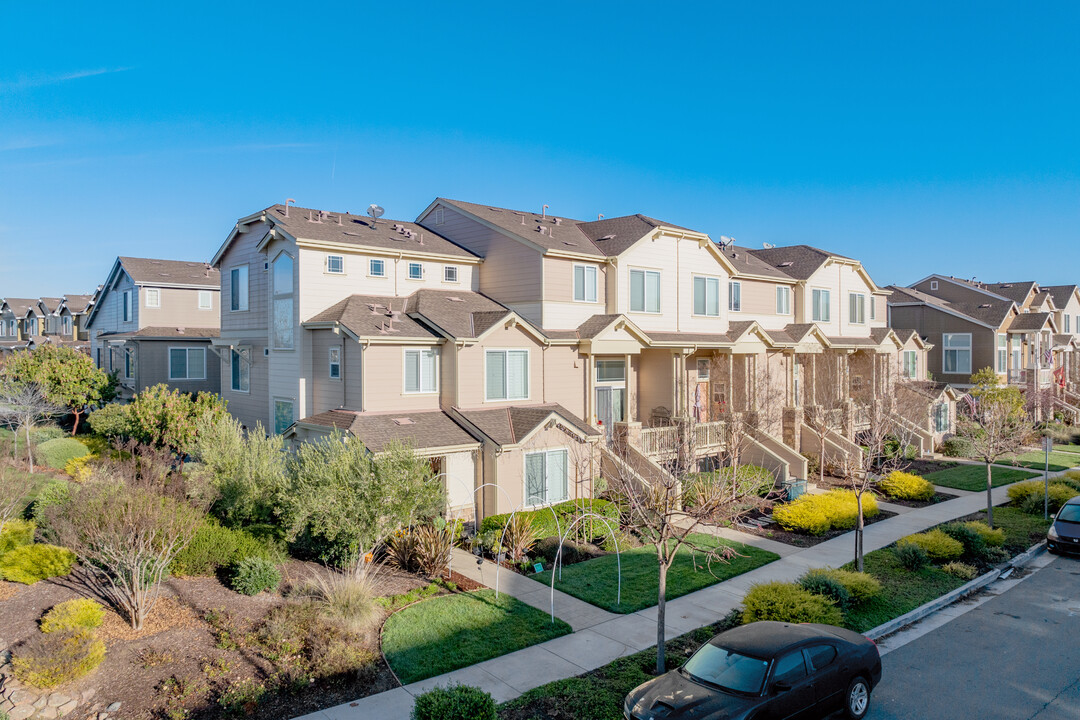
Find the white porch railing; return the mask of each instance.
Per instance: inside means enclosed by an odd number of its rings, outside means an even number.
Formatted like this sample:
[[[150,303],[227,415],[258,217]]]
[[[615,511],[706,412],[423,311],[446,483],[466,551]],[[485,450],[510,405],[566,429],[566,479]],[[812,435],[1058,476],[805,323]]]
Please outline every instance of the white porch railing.
[[[857,428],[864,428],[869,426],[871,418],[870,408],[868,406],[856,404],[854,408],[854,413],[853,422]]]
[[[719,447],[724,444],[723,432],[725,423],[722,421],[714,421],[710,422],[705,422],[694,425],[694,446],[696,450]]]
[[[1027,369],[1010,369],[1008,372],[1008,382],[1011,384],[1026,384],[1027,380]]]
[[[642,428],[640,433],[642,453],[648,456],[653,456],[663,454],[672,454],[677,451],[679,443],[679,429],[673,425],[651,428]]]
[[[1040,386],[1048,386],[1052,384],[1053,380],[1053,369],[1049,368],[1040,368],[1038,371],[1038,379]]]

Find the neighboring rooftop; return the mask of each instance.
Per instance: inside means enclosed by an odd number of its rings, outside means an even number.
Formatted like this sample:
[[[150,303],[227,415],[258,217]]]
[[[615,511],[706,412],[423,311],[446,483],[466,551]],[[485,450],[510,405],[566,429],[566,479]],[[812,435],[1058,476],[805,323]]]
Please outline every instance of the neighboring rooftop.
[[[87,310],[94,298],[94,295],[65,295],[64,300],[65,306],[73,313],[81,313]]]
[[[383,296],[351,295],[306,321],[311,323],[328,322],[339,323],[358,337],[422,338],[435,340],[439,337],[434,331],[406,314],[406,298],[390,298]]]
[[[340,409],[314,415],[303,419],[301,423],[345,431],[354,434],[372,452],[381,452],[392,442],[401,442],[419,450],[476,445],[480,442],[443,411],[414,411],[362,412]]]
[[[892,293],[888,300],[889,305],[922,304],[967,317],[979,323],[996,327],[1003,323],[1015,306],[1013,301],[1000,296],[999,299],[989,296],[983,296],[983,302],[973,303],[953,303],[932,295],[910,288],[889,285],[886,289]]]
[[[99,338],[116,339],[124,338],[153,339],[185,339],[200,340],[220,337],[220,330],[216,328],[194,327],[173,327],[147,326],[136,331],[124,332],[103,332],[98,335]]]
[[[216,289],[220,289],[220,275],[217,269],[212,268],[208,263],[158,259],[138,258],[122,256],[118,258],[123,269],[137,285],[180,285],[206,287]]]
[[[1064,309],[1078,289],[1078,285],[1059,285],[1057,286],[1042,286],[1042,290],[1050,293],[1055,305],[1059,309]]]
[[[600,249],[580,227],[583,223],[577,220],[548,214],[544,215],[442,198],[436,200],[447,206],[461,210],[497,227],[503,231],[521,238],[546,250],[567,252],[603,258],[607,254]]]
[[[501,446],[518,444],[554,413],[568,422],[584,435],[593,437],[601,435],[598,431],[557,403],[515,406],[501,408],[465,410],[454,408],[458,413],[471,423],[485,435]]]
[[[748,252],[775,268],[798,280],[805,280],[809,278],[827,261],[831,258],[838,258],[844,260],[852,260],[844,256],[807,245],[795,245],[772,248],[748,250]]]

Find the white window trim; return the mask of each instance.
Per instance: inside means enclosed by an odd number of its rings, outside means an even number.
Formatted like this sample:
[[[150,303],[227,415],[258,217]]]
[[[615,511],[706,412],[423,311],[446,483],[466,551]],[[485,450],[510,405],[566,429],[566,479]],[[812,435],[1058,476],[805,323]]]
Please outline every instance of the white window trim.
[[[229,312],[245,312],[249,310],[250,304],[250,280],[249,282],[250,271],[248,265],[239,265],[228,268],[228,274],[230,285],[229,308]],[[233,282],[233,273],[235,270],[238,275],[243,275],[243,281],[246,287],[243,297],[238,297],[238,307],[234,309],[232,306]]]
[[[827,323],[831,323],[831,288],[823,287],[812,287],[810,295],[811,313],[810,312],[811,322]],[[817,309],[817,304],[814,300],[814,293],[815,291],[824,293],[828,295],[828,299],[825,305],[826,313],[827,317],[823,319],[815,319],[814,315]]]
[[[483,377],[484,393],[484,402],[521,402],[531,400],[531,391],[532,387],[531,380],[532,365],[531,358],[531,349],[527,348],[484,348],[484,373]],[[498,352],[505,353],[514,351],[522,351],[526,353],[526,388],[527,392],[525,398],[489,398],[487,394],[488,390],[487,380],[488,376],[487,372],[488,354],[494,352]],[[508,372],[504,380],[504,387],[508,380]]]
[[[791,288],[785,285],[777,285],[776,288],[776,315],[787,316],[792,315],[792,295]],[[786,311],[781,312],[779,308],[779,299],[782,294],[785,298]]]
[[[571,488],[573,480],[569,477],[572,465],[569,448],[565,446],[550,447],[531,449],[522,453],[522,488],[523,508],[540,508],[567,501],[572,498]],[[553,452],[566,452],[566,497],[559,500],[547,500],[537,503],[530,503],[528,495],[527,456],[535,454],[546,454]],[[545,490],[546,488],[546,477],[545,479]]]
[[[386,266],[386,260],[382,258],[369,258],[368,263],[368,268],[367,277],[380,278],[384,279],[387,277]],[[376,274],[372,272],[372,263],[377,262],[382,263],[382,274]]]
[[[460,284],[460,267],[456,265],[445,265],[443,268],[443,275],[442,282],[445,283]],[[449,270],[453,270],[455,275],[455,279],[451,280],[446,277]]]
[[[297,341],[297,325],[296,321],[297,317],[296,289],[296,258],[287,251],[281,250],[269,264],[269,294],[270,302],[269,315],[270,323],[269,332],[270,348],[275,351],[286,352],[295,352]],[[293,326],[291,330],[292,347],[278,347],[275,342],[274,331],[274,305],[279,298],[288,299],[293,306],[292,310]],[[290,287],[287,293],[278,294],[274,285],[275,263],[283,257],[288,256],[293,267]]]
[[[404,348],[402,356],[402,394],[414,396],[417,395],[437,395],[440,390],[440,374],[441,370],[440,361],[441,354],[437,348]],[[429,391],[421,389],[416,391],[409,391],[406,386],[407,378],[407,365],[409,353],[421,353],[427,351],[434,353],[434,389]],[[422,389],[422,373],[419,378]],[[486,374],[485,376],[485,389],[486,387]]]
[[[970,375],[972,371],[971,367],[973,363],[972,352],[973,352],[972,343],[972,333],[942,333],[942,373],[952,375]],[[945,368],[945,360],[947,352],[951,350],[962,350],[966,348],[947,348],[945,340],[946,336],[968,337],[968,345],[966,349],[968,353],[968,366],[967,370],[958,367],[955,371],[947,371]]]
[[[601,357],[593,361],[593,375],[595,384],[601,386],[616,386],[621,387],[626,386],[628,369],[624,358]],[[599,379],[599,366],[601,362],[621,363],[623,366],[623,378],[618,380]]]
[[[197,297],[197,308],[202,311],[213,311],[213,295],[211,291],[207,290],[199,290]],[[207,304],[203,306],[203,299],[207,298]]]
[[[342,346],[338,345],[328,347],[328,364],[327,368],[329,380],[335,382],[342,381],[343,371],[341,360],[342,354]],[[336,378],[333,374],[332,369],[335,364],[338,368],[338,374]],[[337,351],[337,361],[334,360],[335,351]]]
[[[145,308],[161,308],[161,291],[157,288],[145,288],[146,296]],[[156,297],[156,302],[151,303],[151,296]]]
[[[230,392],[245,394],[250,394],[250,376],[252,361],[252,348],[249,346],[238,346],[230,350],[229,355],[229,388]],[[248,390],[234,388],[232,384],[233,372],[233,363],[238,362],[244,362],[243,357],[245,350],[248,357]],[[240,358],[233,357],[234,351]]]
[[[709,275],[698,273],[691,273],[691,315],[694,317],[702,317],[709,318],[718,317],[722,314],[720,310],[721,304],[721,278],[718,276]],[[696,312],[696,299],[694,295],[695,279],[699,277],[705,279],[706,299],[705,297],[706,314],[700,314]],[[714,280],[716,283],[716,303],[717,311],[714,315],[707,312],[708,304],[708,296],[709,280]]]
[[[168,380],[171,382],[203,382],[207,380],[207,361],[206,357],[208,350],[203,347],[171,346],[168,349]],[[172,370],[172,354],[173,350],[185,350],[187,357],[186,366],[188,370],[187,376],[183,378],[174,377]],[[190,377],[190,352],[194,350],[201,350],[203,354],[203,364],[202,377],[196,378]]]
[[[876,298],[871,294],[868,301],[869,303],[869,321],[876,321]]]
[[[425,270],[424,263],[415,261],[409,261],[406,266],[406,280],[417,282],[422,282],[425,278]],[[414,265],[420,267],[420,278],[412,277],[411,269]]]
[[[866,294],[858,292],[848,292],[849,299],[848,303],[849,315],[849,324],[856,325],[866,325]],[[859,298],[861,299],[862,311],[862,320],[853,319],[851,316],[851,297]]]
[[[337,275],[347,275],[346,271],[345,256],[338,254],[327,254],[324,263],[324,274]],[[341,269],[338,271],[331,270],[330,265],[331,258],[337,258],[341,261],[340,265]]]
[[[573,263],[571,271],[572,275],[571,280],[571,300],[576,303],[591,304],[595,304],[599,303],[600,294],[599,291],[599,268],[593,265],[582,263]],[[576,290],[576,272],[579,267],[584,269],[584,273],[586,284],[583,290],[583,299],[578,300]],[[593,300],[588,300],[588,271],[590,268],[593,272]]]
[[[741,281],[737,281],[729,280],[728,295],[729,312],[742,312],[741,308],[742,302],[741,289]],[[738,291],[738,308],[732,308],[732,294],[735,287]]]
[[[932,280],[930,283],[930,289],[933,290],[938,290],[939,288],[939,284],[937,280]]]
[[[998,333],[995,339],[994,358],[995,372],[999,374],[1004,374],[1008,371],[1009,349],[1010,351],[1007,334],[1003,333]]]
[[[296,403],[295,398],[275,396],[271,398],[271,415],[274,425],[274,433],[279,434],[292,425],[296,423]],[[291,412],[292,422],[279,432],[277,428],[277,403],[288,403],[292,408]]]
[[[445,217],[444,212],[444,208],[440,206],[435,209],[434,213],[435,215],[435,225],[443,225]]]
[[[663,313],[663,305],[662,301],[663,287],[663,278],[661,270],[656,268],[636,267],[628,267],[627,303],[628,313],[650,315],[659,315]],[[643,291],[644,310],[633,310],[631,306],[632,300],[632,296],[630,276],[635,271],[639,271],[645,273],[644,279],[646,280]],[[647,280],[649,272],[658,274],[658,282],[657,311],[648,311],[648,285]]]

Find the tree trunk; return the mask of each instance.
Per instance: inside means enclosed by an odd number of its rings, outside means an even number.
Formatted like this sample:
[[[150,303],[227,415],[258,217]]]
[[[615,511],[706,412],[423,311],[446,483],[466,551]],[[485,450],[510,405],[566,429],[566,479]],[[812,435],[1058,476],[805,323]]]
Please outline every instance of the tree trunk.
[[[32,475],[35,471],[31,442],[30,426],[26,425],[26,439],[29,467],[29,471]]]
[[[992,466],[990,462],[987,462],[986,466],[987,474],[987,483],[986,487],[987,499],[987,524],[991,527],[993,527],[993,514],[992,491]]]
[[[666,601],[666,578],[668,567],[662,556],[658,553],[659,566],[658,608],[657,625],[657,649],[656,672],[658,676],[665,672],[665,623]]]
[[[80,420],[81,412],[76,410],[73,414],[74,414],[74,423],[72,432],[71,434],[73,438],[76,435],[78,428]]]
[[[857,526],[855,536],[855,560],[856,570],[860,572],[864,571],[863,552],[863,541],[864,519],[862,499],[862,493],[856,493],[858,514]]]

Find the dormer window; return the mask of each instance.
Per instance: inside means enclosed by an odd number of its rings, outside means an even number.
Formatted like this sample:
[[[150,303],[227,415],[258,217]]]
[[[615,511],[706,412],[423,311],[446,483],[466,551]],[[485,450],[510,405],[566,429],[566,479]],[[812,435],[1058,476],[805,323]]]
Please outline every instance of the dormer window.
[[[939,284],[937,280],[932,280],[930,283],[930,289],[933,290],[938,290],[939,286]]]

